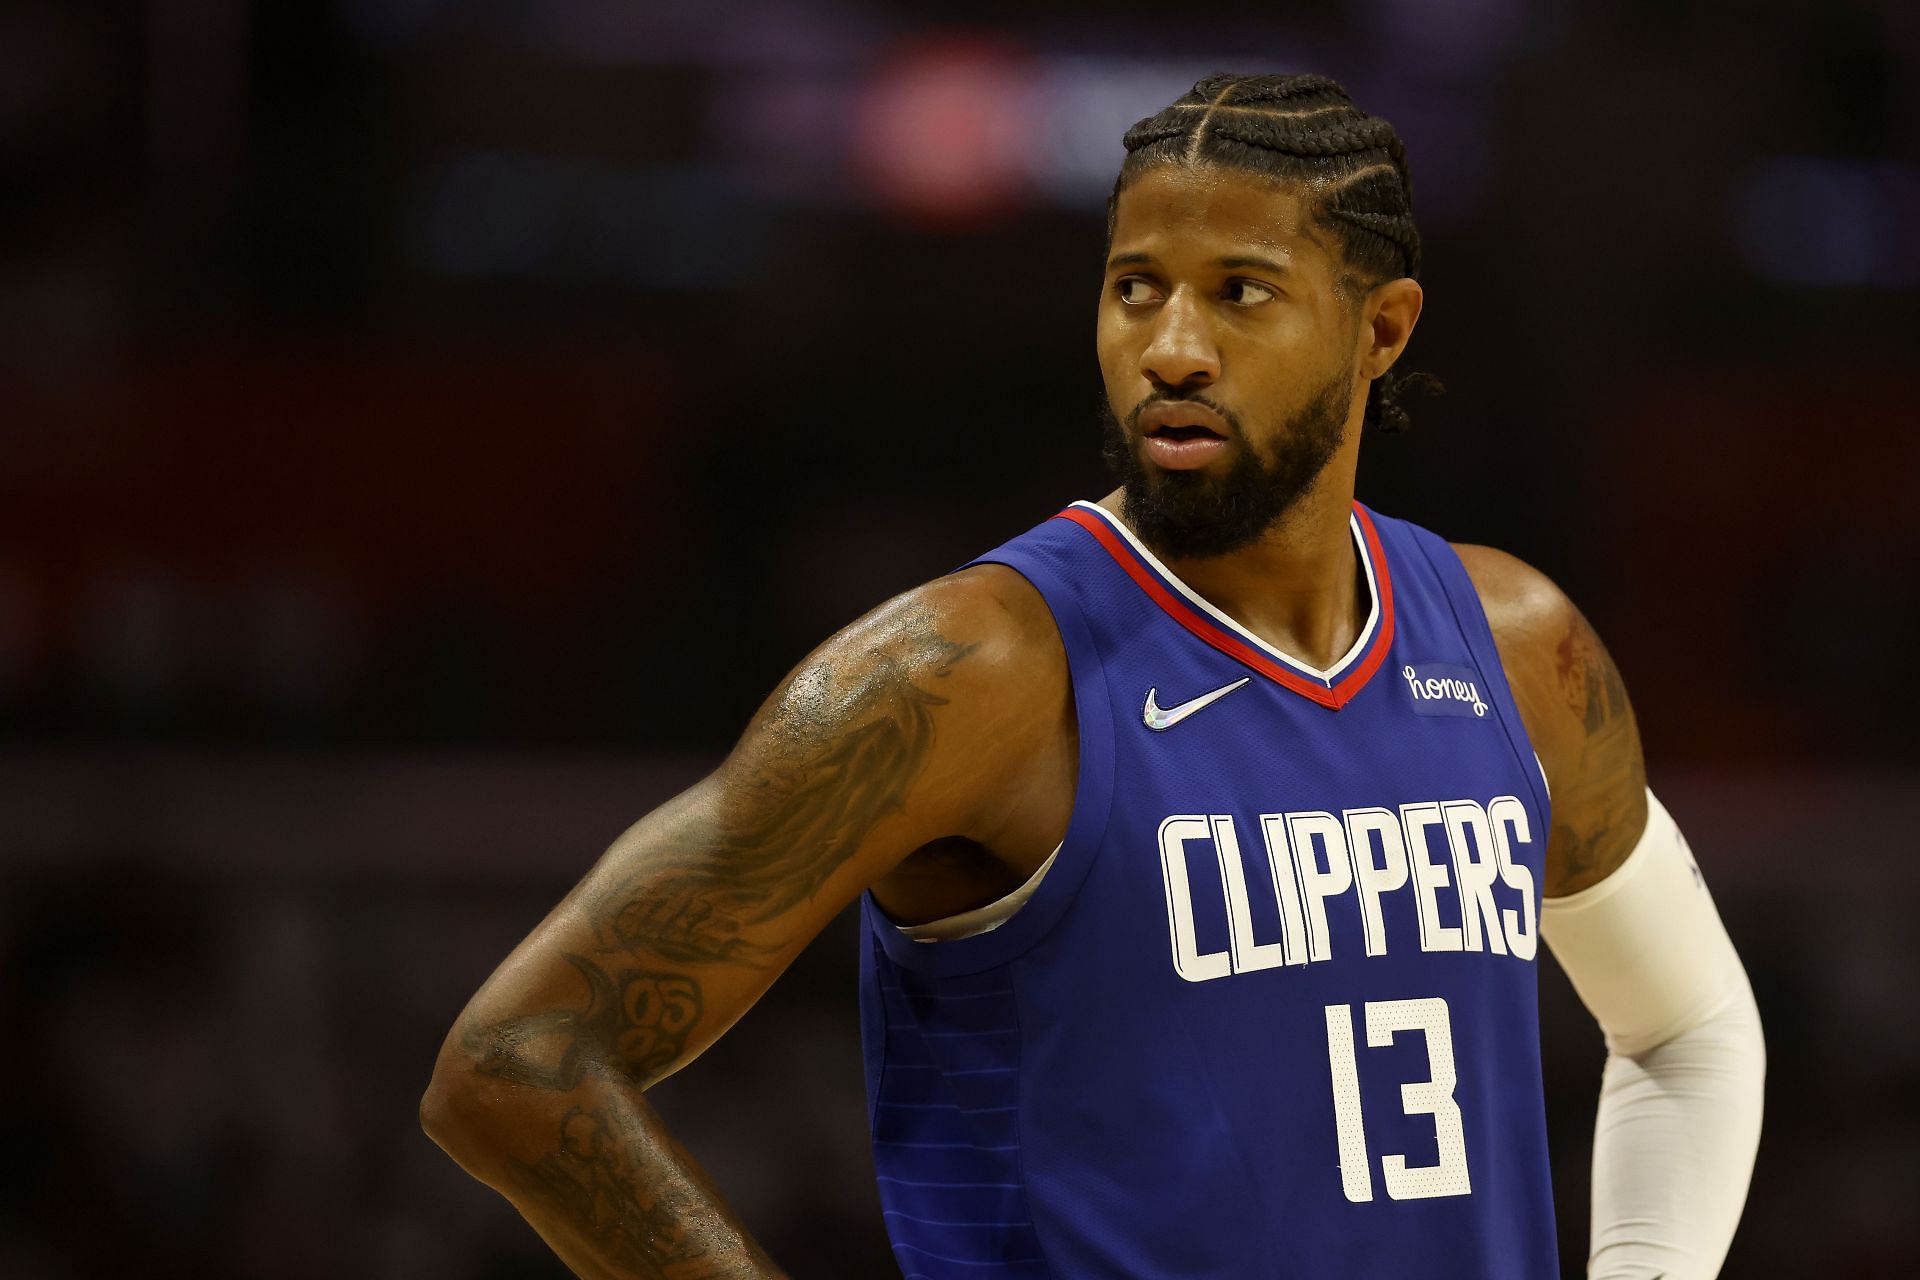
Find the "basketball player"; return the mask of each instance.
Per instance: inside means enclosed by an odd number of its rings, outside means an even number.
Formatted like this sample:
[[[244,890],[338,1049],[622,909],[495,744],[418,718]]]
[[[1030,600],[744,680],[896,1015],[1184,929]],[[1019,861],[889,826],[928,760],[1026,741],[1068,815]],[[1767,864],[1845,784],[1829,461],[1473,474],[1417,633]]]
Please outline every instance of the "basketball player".
[[[1400,422],[1394,367],[1421,314],[1420,252],[1400,139],[1326,78],[1214,75],[1131,132],[1112,204],[1096,335],[1119,490],[1064,510],[964,568],[891,600],[822,644],[767,700],[720,768],[629,830],[478,992],[445,1046],[422,1112],[429,1131],[466,1169],[504,1194],[578,1275],[594,1277],[780,1276],[648,1103],[644,1091],[712,1045],[844,905],[861,901],[862,1026],[881,1201],[907,1277],[1402,1277],[1536,1280],[1558,1274],[1535,1007],[1540,941],[1551,945],[1608,1038],[1593,1159],[1591,1276],[1691,1280],[1716,1274],[1741,1212],[1758,1136],[1764,1047],[1747,979],[1675,822],[1646,788],[1635,721],[1615,666],[1578,610],[1545,577],[1501,551],[1449,543],[1353,501],[1361,428]]]

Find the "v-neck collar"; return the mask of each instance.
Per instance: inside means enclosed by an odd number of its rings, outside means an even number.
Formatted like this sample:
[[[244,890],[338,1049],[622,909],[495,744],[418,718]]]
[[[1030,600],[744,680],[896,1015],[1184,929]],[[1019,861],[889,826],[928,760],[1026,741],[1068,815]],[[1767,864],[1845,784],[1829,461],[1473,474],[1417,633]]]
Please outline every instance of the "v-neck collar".
[[[1056,514],[1087,529],[1137,585],[1170,617],[1199,639],[1281,685],[1335,711],[1355,696],[1384,660],[1391,645],[1394,627],[1392,589],[1387,561],[1369,514],[1357,500],[1352,504],[1350,527],[1372,599],[1368,617],[1352,647],[1331,668],[1320,670],[1272,646],[1201,596],[1164,565],[1117,516],[1096,503],[1080,500]]]

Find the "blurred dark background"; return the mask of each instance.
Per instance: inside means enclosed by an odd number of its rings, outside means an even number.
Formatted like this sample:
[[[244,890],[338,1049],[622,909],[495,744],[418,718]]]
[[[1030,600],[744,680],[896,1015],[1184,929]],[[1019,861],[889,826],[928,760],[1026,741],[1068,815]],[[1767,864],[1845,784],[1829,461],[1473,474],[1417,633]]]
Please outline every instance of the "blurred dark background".
[[[1104,204],[1126,129],[1212,70],[1330,72],[1407,138],[1427,247],[1428,309],[1407,361],[1448,383],[1407,434],[1369,442],[1360,495],[1380,509],[1517,552],[1559,579],[1606,635],[1639,706],[1654,784],[1692,838],[1751,971],[1771,1036],[1769,1123],[1730,1276],[1904,1277],[1920,1274],[1920,1023],[1913,1015],[1918,680],[1905,668],[1919,619],[1920,11],[1900,1],[1353,0],[1200,6],[977,0],[926,12],[864,0],[0,0],[0,1018],[4,1016],[0,1276],[553,1277],[563,1272],[513,1212],[432,1148],[413,1115],[440,1038],[469,993],[626,824],[709,768],[780,674],[823,636],[892,593],[945,571],[1107,483],[1095,451],[1093,332]],[[778,1258],[800,1276],[892,1276],[863,1128],[850,921],[843,918],[726,1041],[653,1095]],[[1543,961],[1549,1095],[1568,1274],[1580,1274],[1599,1034]]]

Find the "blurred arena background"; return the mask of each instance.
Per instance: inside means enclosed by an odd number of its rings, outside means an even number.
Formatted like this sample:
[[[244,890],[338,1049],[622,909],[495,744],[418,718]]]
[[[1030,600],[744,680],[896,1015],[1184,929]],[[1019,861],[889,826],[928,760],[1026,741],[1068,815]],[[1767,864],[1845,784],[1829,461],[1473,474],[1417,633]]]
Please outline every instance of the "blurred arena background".
[[[1769,1123],[1730,1276],[1910,1277],[1920,1271],[1920,1023],[1914,1011],[1920,508],[1920,10],[1898,1],[1323,0],[1254,6],[975,0],[924,12],[875,0],[0,0],[0,1013],[4,1018],[0,1276],[555,1277],[563,1271],[509,1209],[434,1150],[414,1121],[437,1043],[469,992],[625,824],[711,766],[782,671],[842,622],[1107,485],[1095,451],[1093,333],[1103,206],[1126,128],[1211,70],[1328,71],[1407,137],[1428,253],[1428,309],[1407,361],[1448,383],[1407,434],[1369,443],[1360,494],[1381,509],[1521,554],[1560,580],[1606,636],[1636,698],[1655,783],[1694,841],[1751,971],[1771,1036]],[[894,1276],[871,1179],[853,1003],[853,933],[845,917],[720,1047],[653,1095],[776,1256],[799,1277]],[[1544,965],[1548,1078],[1568,1275],[1584,1255],[1587,1145],[1602,1046],[1557,972]]]

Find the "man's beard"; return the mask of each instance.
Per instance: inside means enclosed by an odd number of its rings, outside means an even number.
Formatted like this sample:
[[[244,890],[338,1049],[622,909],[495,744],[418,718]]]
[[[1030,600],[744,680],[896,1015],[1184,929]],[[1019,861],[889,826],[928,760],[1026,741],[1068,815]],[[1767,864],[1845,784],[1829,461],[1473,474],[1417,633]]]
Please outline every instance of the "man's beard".
[[[1102,410],[1102,456],[1123,487],[1123,515],[1144,542],[1170,558],[1221,556],[1249,546],[1277,524],[1314,484],[1345,438],[1347,413],[1352,393],[1353,366],[1351,360],[1292,417],[1272,443],[1272,460],[1261,459],[1235,415],[1201,395],[1183,397],[1152,395],[1132,410],[1129,421],[1136,421],[1143,406],[1162,400],[1195,399],[1217,412],[1232,430],[1239,452],[1224,475],[1213,478],[1204,469],[1168,470],[1144,462],[1141,448],[1119,422],[1109,401]]]

